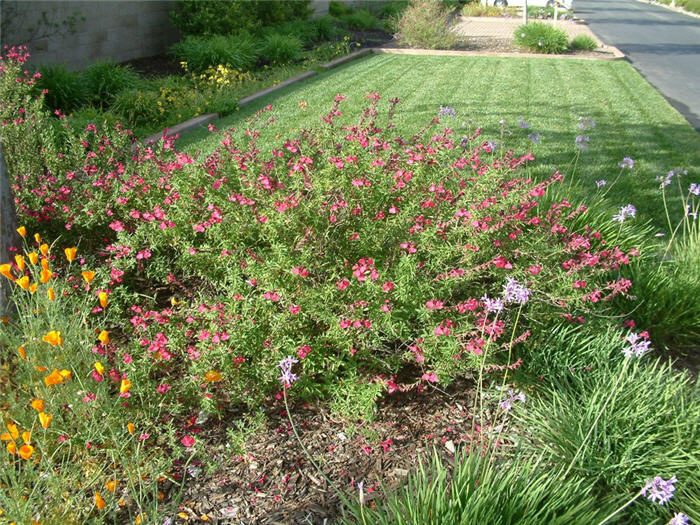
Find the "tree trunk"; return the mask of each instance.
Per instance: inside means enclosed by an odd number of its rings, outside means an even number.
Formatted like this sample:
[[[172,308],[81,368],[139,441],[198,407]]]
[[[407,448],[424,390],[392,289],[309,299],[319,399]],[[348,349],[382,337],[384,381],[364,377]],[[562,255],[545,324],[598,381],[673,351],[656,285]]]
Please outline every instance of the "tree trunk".
[[[20,246],[19,237],[17,231],[17,219],[16,215],[13,195],[11,187],[9,174],[5,162],[1,143],[0,146],[0,264],[10,262],[11,258],[10,246]],[[0,317],[5,317],[10,315],[11,311],[10,302],[11,282],[4,277],[0,276]]]

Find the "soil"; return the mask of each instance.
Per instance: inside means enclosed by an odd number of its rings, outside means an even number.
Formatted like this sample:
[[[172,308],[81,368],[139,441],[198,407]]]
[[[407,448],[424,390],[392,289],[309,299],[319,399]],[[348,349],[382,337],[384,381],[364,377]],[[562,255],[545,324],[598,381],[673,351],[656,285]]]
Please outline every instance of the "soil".
[[[473,385],[466,381],[458,381],[445,392],[425,383],[417,383],[384,397],[379,403],[376,420],[370,423],[335,419],[325,404],[291,406],[292,418],[306,448],[328,477],[350,498],[357,498],[357,483],[363,481],[366,500],[371,506],[383,487],[392,487],[402,482],[417,466],[419,459],[429,456],[435,446],[445,461],[450,462],[457,446],[471,444],[479,433],[472,430]],[[266,426],[249,439],[244,456],[236,456],[227,451],[224,436],[224,422],[215,423],[200,434],[207,442],[222,443],[211,455],[217,467],[213,474],[205,475],[197,466],[189,469],[190,478],[185,487],[180,510],[195,518],[205,515],[211,523],[284,524],[298,523],[323,524],[338,516],[340,503],[334,490],[308,459],[295,437],[286,415],[283,400],[265,408]]]

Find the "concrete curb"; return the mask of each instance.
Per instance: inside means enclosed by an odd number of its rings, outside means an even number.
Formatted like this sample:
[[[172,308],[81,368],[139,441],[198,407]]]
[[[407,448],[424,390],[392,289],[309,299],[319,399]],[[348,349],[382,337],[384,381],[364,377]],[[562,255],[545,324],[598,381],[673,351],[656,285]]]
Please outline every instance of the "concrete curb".
[[[320,66],[323,70],[329,70],[345,63],[356,59],[369,54],[373,52],[373,48],[366,48],[359,51],[354,52],[342,57],[340,57]]]
[[[494,52],[459,50],[441,50],[419,49],[389,48],[374,48],[373,52],[380,54],[418,55],[449,56],[479,56],[498,57],[521,58],[538,58],[561,59],[592,60],[617,60],[624,58],[624,54],[611,46],[605,46],[606,49],[610,51],[611,57],[604,56],[596,57],[584,57],[572,55],[562,55],[546,54],[528,53]]]
[[[668,5],[652,0],[637,0],[638,2],[648,4],[654,5],[682,14],[696,18],[700,18],[700,14],[695,13],[691,11],[685,9],[681,6],[674,6]]]
[[[308,71],[283,81],[278,84],[252,94],[239,100],[238,105],[242,107],[256,100],[290,85],[315,75],[318,74],[314,71]]]
[[[219,113],[207,113],[190,119],[175,125],[160,132],[149,136],[141,140],[141,142],[146,145],[151,145],[160,141],[164,135],[168,137],[178,134],[181,135],[193,131],[202,127],[219,118]]]

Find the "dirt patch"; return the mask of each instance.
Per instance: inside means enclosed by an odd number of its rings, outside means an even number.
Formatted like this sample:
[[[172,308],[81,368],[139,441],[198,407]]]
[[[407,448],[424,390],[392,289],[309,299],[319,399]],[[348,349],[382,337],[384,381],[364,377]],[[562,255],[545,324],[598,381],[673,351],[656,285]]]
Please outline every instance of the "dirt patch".
[[[396,486],[415,468],[419,459],[430,453],[435,445],[448,460],[458,445],[471,445],[481,429],[472,430],[473,385],[466,381],[458,381],[445,392],[428,386],[415,385],[407,391],[396,391],[379,402],[377,420],[371,423],[336,420],[324,404],[291,406],[293,421],[308,451],[329,478],[350,497],[354,497],[358,481],[363,481],[367,498],[371,502],[379,493],[381,483],[387,486]],[[236,456],[226,452],[223,423],[218,423],[199,434],[208,442],[221,443],[217,451],[211,451],[218,469],[211,475],[204,476],[194,464],[184,491],[182,511],[195,516],[206,514],[211,521],[221,523],[257,523],[261,524],[322,523],[338,515],[340,502],[334,490],[310,462],[295,437],[286,415],[283,402],[279,401],[265,409],[266,427],[248,440],[245,456]]]

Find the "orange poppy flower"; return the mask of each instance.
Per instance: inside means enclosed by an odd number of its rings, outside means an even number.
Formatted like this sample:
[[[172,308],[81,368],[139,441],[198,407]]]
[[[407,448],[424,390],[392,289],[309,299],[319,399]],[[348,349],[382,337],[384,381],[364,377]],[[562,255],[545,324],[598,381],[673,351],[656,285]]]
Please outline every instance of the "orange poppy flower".
[[[105,483],[105,487],[112,493],[114,493],[116,489],[118,482],[115,480],[110,480]]]
[[[222,375],[217,371],[212,370],[212,371],[207,372],[205,376],[205,382],[216,382],[221,381],[222,377]]]
[[[42,255],[47,256],[49,251],[49,247],[48,244],[45,243],[40,245],[39,249]]]
[[[19,454],[22,459],[29,460],[33,454],[34,452],[34,448],[32,445],[26,444],[19,448]]]
[[[12,275],[11,268],[11,264],[7,263],[5,264],[0,264],[0,275],[2,275],[9,279],[14,281],[15,279],[16,278]]]
[[[99,341],[103,344],[105,344],[105,345],[109,343],[109,332],[105,330],[102,330],[98,336]]]
[[[53,346],[58,346],[63,344],[63,340],[62,340],[60,331],[55,331],[55,330],[48,333],[43,336],[42,341],[43,341]]]
[[[38,412],[43,412],[45,407],[45,403],[44,400],[40,399],[34,399],[30,404],[30,406]]]
[[[103,375],[105,371],[105,369],[103,365],[98,361],[94,363],[94,367],[97,372],[101,375]]]
[[[27,233],[26,227],[22,226],[21,226],[17,228],[17,230],[18,234],[22,237],[25,238]]]
[[[33,283],[29,288],[30,293],[34,294],[36,291],[38,287],[38,283]]]
[[[62,377],[66,380],[70,380],[72,376],[71,372],[68,370],[64,369],[59,372]]]
[[[41,261],[41,265],[43,269],[48,270],[49,270],[49,260],[46,258],[42,258]]]
[[[9,442],[6,447],[7,451],[11,454],[16,454],[17,450],[17,448],[15,442],[11,441],[13,442]]]
[[[106,504],[105,500],[102,498],[99,492],[95,492],[94,496],[95,506],[96,506],[98,510],[102,510],[105,508]]]
[[[98,298],[99,296],[99,301],[102,308],[106,308],[108,304],[108,296],[106,292],[100,292]]]
[[[89,283],[93,280],[95,276],[95,272],[93,271],[83,271],[81,275],[87,283]]]
[[[17,279],[16,283],[24,290],[28,290],[30,285],[29,282],[29,278],[28,276],[24,276],[18,279]]]
[[[51,423],[53,416],[54,415],[49,414],[45,414],[42,410],[38,415],[40,423],[43,429],[47,429]]]
[[[31,433],[28,431],[23,431],[22,434],[22,440],[23,440],[25,444],[29,444],[31,441]]]
[[[13,423],[8,423],[7,422],[6,427],[12,439],[15,440],[19,439],[19,430],[17,425]]]
[[[60,384],[64,381],[63,377],[57,369],[55,369],[48,375],[44,379],[46,386],[50,386]]]
[[[17,348],[17,351],[21,359],[26,359],[26,353],[25,349],[21,346]]]
[[[14,257],[17,267],[22,271],[24,271],[26,267],[23,255],[19,254]]]
[[[54,274],[49,270],[45,268],[43,268],[40,273],[40,281],[42,284],[46,284],[51,278]]]
[[[47,290],[47,294],[50,301],[54,301],[56,297],[55,294],[53,287],[51,287]]]
[[[66,259],[70,262],[71,262],[75,259],[77,252],[77,248],[73,247],[71,248],[65,248],[64,251]]]
[[[129,422],[128,424],[127,422],[127,429],[129,433],[129,434],[133,434],[135,430],[135,427],[133,423]]]
[[[37,243],[41,243],[41,236],[37,233],[35,233],[34,236],[34,238]]]
[[[27,255],[31,264],[36,265],[39,259],[39,257],[37,253],[35,252],[31,252],[27,254]]]
[[[120,389],[120,394],[123,394],[128,393],[131,387],[131,382],[127,379],[123,379],[121,380]]]
[[[44,366],[37,366],[35,367],[37,371],[42,372],[48,371],[48,368]]]

